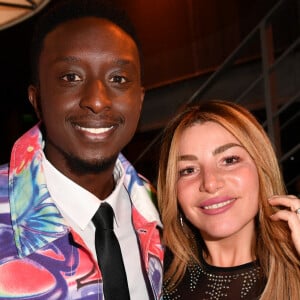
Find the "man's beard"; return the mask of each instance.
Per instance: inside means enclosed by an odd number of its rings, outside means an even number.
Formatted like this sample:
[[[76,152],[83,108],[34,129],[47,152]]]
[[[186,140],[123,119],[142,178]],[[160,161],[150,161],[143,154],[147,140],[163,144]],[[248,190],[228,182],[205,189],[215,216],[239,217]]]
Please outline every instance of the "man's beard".
[[[105,158],[97,158],[88,160],[75,156],[72,154],[65,151],[54,143],[53,143],[48,138],[47,142],[57,149],[62,155],[71,173],[75,174],[78,176],[89,174],[98,174],[103,172],[111,168],[112,167],[113,168],[118,157],[118,153]]]
[[[106,158],[102,158],[91,160],[85,160],[67,153],[64,153],[64,155],[67,165],[71,172],[78,175],[93,174],[97,174],[105,171],[113,167],[117,159],[118,155],[114,155]]]

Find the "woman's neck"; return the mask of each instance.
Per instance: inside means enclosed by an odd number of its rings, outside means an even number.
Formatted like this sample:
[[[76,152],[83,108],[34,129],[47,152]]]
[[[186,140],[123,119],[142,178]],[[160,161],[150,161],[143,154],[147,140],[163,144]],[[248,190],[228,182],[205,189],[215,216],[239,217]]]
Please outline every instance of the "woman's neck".
[[[255,260],[256,258],[253,250],[255,245],[255,233],[252,234],[231,236],[227,238],[218,240],[204,240],[208,251],[208,255],[204,254],[203,255],[204,260],[209,264],[214,266],[223,267],[229,267],[238,266]]]

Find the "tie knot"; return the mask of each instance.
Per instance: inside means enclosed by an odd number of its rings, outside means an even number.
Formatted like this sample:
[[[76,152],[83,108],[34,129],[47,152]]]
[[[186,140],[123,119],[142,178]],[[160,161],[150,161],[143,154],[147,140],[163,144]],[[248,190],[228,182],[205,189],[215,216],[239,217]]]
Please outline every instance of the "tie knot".
[[[107,203],[105,202],[101,204],[99,208],[95,214],[93,218],[93,223],[94,223],[96,228],[108,229],[113,230],[113,219],[114,213],[112,207]]]

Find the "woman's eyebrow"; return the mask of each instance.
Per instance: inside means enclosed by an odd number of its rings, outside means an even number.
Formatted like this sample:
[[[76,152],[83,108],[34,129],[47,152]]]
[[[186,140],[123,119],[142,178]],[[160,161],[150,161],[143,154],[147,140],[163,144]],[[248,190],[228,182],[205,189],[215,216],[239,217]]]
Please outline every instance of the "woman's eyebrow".
[[[239,144],[235,143],[230,143],[219,146],[215,149],[212,153],[214,156],[223,152],[230,148],[235,147],[243,147]],[[178,157],[178,161],[190,160],[189,161],[197,160],[197,157],[195,155],[189,154],[184,154],[186,155],[181,155]]]
[[[225,144],[218,147],[213,151],[213,155],[216,155],[221,153],[225,151],[230,148],[235,147],[243,147],[239,144],[235,143],[227,143],[229,144]]]
[[[194,155],[182,155],[178,157],[179,162],[180,161],[189,160],[197,160],[197,157]]]

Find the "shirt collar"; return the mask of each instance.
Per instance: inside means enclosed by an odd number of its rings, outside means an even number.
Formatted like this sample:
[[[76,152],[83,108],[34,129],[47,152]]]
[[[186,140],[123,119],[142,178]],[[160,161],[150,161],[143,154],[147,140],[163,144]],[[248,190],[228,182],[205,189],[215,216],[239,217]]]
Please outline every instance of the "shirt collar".
[[[63,215],[67,220],[71,219],[73,223],[77,224],[80,229],[84,230],[94,215],[101,203],[97,197],[71,180],[59,171],[49,162],[45,156],[43,158],[43,164],[47,185],[51,196]],[[121,225],[122,212],[124,208],[124,201],[117,201],[124,181],[124,170],[121,162],[117,159],[113,174],[116,185],[112,193],[105,199],[101,199],[110,204],[114,210],[116,223]]]

